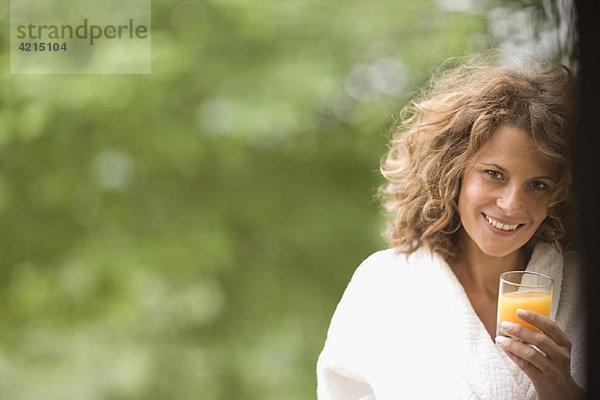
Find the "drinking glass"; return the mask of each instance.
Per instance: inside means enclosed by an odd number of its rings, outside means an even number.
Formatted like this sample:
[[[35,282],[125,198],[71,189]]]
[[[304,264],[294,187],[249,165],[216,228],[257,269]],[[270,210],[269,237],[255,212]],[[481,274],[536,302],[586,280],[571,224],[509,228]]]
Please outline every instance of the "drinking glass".
[[[497,315],[497,324],[496,335],[500,336],[513,337],[501,329],[501,321],[508,321],[520,324],[535,330],[539,330],[534,326],[520,319],[516,314],[517,309],[523,309],[535,311],[549,317],[551,308],[553,284],[554,280],[550,277],[540,273],[524,271],[509,271],[501,274],[500,280]]]

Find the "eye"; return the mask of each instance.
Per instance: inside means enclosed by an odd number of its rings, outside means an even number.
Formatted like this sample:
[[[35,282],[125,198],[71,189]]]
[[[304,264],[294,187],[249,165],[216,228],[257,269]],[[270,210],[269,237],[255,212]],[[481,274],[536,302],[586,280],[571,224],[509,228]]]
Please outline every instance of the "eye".
[[[484,174],[485,174],[494,179],[503,179],[503,176],[501,172],[494,170],[484,170]]]
[[[549,185],[542,181],[531,181],[529,185],[533,190],[540,191],[544,191],[549,189]]]

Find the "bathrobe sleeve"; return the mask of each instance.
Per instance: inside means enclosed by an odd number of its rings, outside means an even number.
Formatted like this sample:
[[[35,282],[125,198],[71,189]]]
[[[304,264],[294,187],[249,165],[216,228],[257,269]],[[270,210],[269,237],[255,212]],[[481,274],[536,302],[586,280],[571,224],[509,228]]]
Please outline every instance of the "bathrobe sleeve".
[[[464,358],[472,344],[471,339],[466,339],[462,318],[467,301],[466,297],[457,300],[461,290],[459,283],[447,280],[452,274],[441,260],[424,251],[411,255],[410,259],[403,255],[396,255],[392,249],[375,253],[365,260],[357,269],[346,289],[333,315],[325,344],[317,364],[317,394],[319,400],[387,400],[423,398],[448,400],[477,398],[462,390],[472,391],[462,371],[472,364]],[[435,296],[421,295],[424,288]],[[436,384],[431,385],[434,376]]]
[[[409,321],[415,321],[419,308],[407,303],[407,296],[414,300],[410,294],[414,289],[416,280],[412,278],[404,256],[396,256],[393,250],[386,250],[372,254],[358,267],[346,289],[333,315],[324,347],[317,364],[317,392],[319,400],[361,400],[411,398],[397,395],[399,386],[405,392],[414,393],[415,379],[426,378],[422,373],[413,374],[412,368],[422,372],[430,367],[427,358],[418,358],[416,349],[427,349],[415,336],[421,334]],[[405,352],[407,348],[412,348],[412,351]]]
[[[367,400],[376,399],[368,381],[366,367],[368,363],[370,340],[369,330],[373,327],[371,317],[374,312],[368,300],[372,295],[372,274],[370,270],[374,267],[374,259],[371,257],[362,263],[355,272],[342,297],[333,315],[329,329],[326,342],[317,364],[317,394],[319,400]]]

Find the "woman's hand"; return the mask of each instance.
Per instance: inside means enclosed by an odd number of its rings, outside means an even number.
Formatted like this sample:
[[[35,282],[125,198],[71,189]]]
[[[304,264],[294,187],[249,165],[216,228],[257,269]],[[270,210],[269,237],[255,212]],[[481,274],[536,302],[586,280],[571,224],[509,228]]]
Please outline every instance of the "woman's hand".
[[[527,344],[505,337],[496,336],[496,342],[525,374],[529,377],[533,384],[540,400],[557,399],[563,400],[572,399],[584,399],[585,393],[575,382],[570,372],[571,350],[571,342],[567,335],[552,321],[547,317],[531,310],[518,310],[517,314],[519,318],[537,327],[541,332],[536,331],[519,324],[503,321],[502,326],[503,330],[527,343]]]

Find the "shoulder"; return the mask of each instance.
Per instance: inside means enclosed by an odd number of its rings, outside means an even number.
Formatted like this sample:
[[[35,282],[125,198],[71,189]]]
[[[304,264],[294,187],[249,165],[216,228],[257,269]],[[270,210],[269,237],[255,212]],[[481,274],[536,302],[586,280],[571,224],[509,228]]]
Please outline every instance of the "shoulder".
[[[390,249],[381,250],[374,253],[369,256],[360,264],[355,273],[360,275],[365,274],[383,274],[392,272],[407,271],[430,263],[437,257],[424,248],[421,248],[410,254],[406,254],[390,248]]]
[[[386,249],[374,253],[365,258],[356,269],[334,311],[328,332],[326,344],[327,353],[335,354],[345,359],[349,356],[363,358],[368,356],[362,351],[373,346],[378,333],[384,331],[390,317],[396,311],[398,303],[397,296],[404,293],[399,287],[405,280],[402,276],[408,265],[407,255],[396,253],[395,249]]]
[[[563,270],[562,289],[567,295],[576,294],[578,298],[584,284],[584,263],[582,255],[576,251],[566,251],[562,253],[563,259]]]
[[[572,251],[563,251],[564,268],[568,270],[569,269],[573,270],[578,273],[581,273],[583,268],[583,258],[581,254],[577,251],[570,250]]]
[[[377,291],[377,288],[381,288],[382,283],[391,281],[393,276],[397,274],[399,269],[402,269],[402,265],[406,262],[404,255],[396,253],[395,249],[387,249],[373,253],[361,262],[354,272],[346,289],[344,297],[356,295],[359,293],[363,296],[368,292]]]
[[[581,254],[575,251],[568,251],[563,253],[563,275],[562,290],[569,296],[573,295],[579,297],[583,297],[580,295],[583,288],[584,282],[584,263]]]
[[[394,249],[388,249],[375,252],[362,261],[352,276],[343,297],[358,297],[374,302],[380,300],[386,300],[390,295],[397,296],[399,287],[413,286],[411,282],[425,274],[429,274],[432,267],[440,264],[439,256],[434,255],[425,248],[421,248],[409,255],[399,252]]]
[[[376,274],[385,272],[387,270],[396,269],[402,265],[406,264],[406,255],[399,253],[394,249],[389,249],[381,250],[371,254],[367,258],[362,261],[356,270],[354,274]]]
[[[396,282],[404,277],[412,271],[418,270],[420,265],[424,264],[423,257],[425,252],[423,248],[409,255],[399,252],[394,249],[386,249],[375,252],[362,261],[354,273],[350,282],[349,286],[353,286],[361,283],[370,284],[377,282],[381,284]]]
[[[584,264],[581,255],[576,252],[569,251],[562,254],[563,258],[562,281],[560,287],[560,291],[557,318],[557,322],[575,343],[581,340],[577,338],[582,335],[586,317],[586,312],[584,290]]]
[[[371,254],[361,262],[354,272],[345,290],[341,300],[341,305],[356,305],[360,304],[362,308],[368,304],[372,305],[377,302],[386,292],[394,291],[399,281],[403,280],[402,276],[407,267],[409,262],[405,254],[398,253],[393,249],[384,249]]]
[[[559,245],[547,243],[539,243],[534,250],[528,268],[534,271],[544,273],[553,277],[560,284],[562,289],[580,285],[583,278],[583,260],[579,252],[571,250],[563,250]]]

